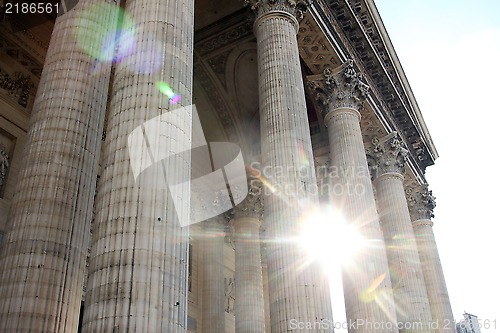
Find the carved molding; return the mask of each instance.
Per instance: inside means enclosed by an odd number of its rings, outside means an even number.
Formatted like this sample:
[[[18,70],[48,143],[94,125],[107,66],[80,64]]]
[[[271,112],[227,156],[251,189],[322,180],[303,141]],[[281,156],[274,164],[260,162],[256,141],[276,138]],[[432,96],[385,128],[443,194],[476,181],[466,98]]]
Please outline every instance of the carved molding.
[[[213,57],[207,59],[207,63],[215,74],[216,74],[219,79],[224,87],[227,88],[225,71],[226,73],[226,65],[228,58],[228,57],[232,50],[230,50],[222,53],[223,54],[218,54]]]
[[[428,188],[429,184],[424,184],[413,187],[407,189],[406,193],[408,205],[412,221],[425,220],[429,220],[434,217],[434,209],[436,206],[436,199]]]
[[[325,117],[330,112],[340,108],[348,108],[358,110],[362,109],[369,92],[369,86],[362,82],[363,76],[355,69],[353,60],[349,60],[335,69],[327,68],[320,74],[308,76],[308,87],[315,93],[318,100],[323,109],[322,112]]]
[[[212,105],[216,111],[219,118],[223,126],[228,138],[232,142],[240,142],[237,128],[231,112],[230,108],[227,104],[226,101],[221,92],[216,86],[206,71],[203,65],[198,63],[194,65],[194,70],[195,76],[199,81],[204,90],[208,93],[210,93],[211,98],[210,101]]]
[[[395,173],[403,175],[405,172],[405,164],[408,159],[409,152],[406,148],[405,145],[396,132],[393,132],[380,139],[376,137],[372,139],[372,144],[367,153],[368,160],[370,169],[372,173],[372,178],[376,179],[384,174],[391,173]]]
[[[367,1],[327,1],[319,0],[315,3],[338,29],[339,35],[351,54],[357,54],[372,90],[372,95],[376,104],[386,114],[387,118],[398,131],[407,138],[408,147],[420,170],[422,176],[427,166],[434,164],[434,157],[431,148],[425,144],[415,147],[413,146],[421,140],[426,140],[422,135],[416,125],[416,121],[412,115],[418,110],[413,110],[416,106],[411,103],[402,82],[392,61],[389,51],[379,30],[374,16],[369,8]]]
[[[4,35],[8,32],[0,28],[0,48],[1,52],[3,52],[23,67],[32,74],[38,78],[40,78],[42,71],[43,66],[43,62],[44,58],[37,57],[37,55],[34,51],[30,50],[26,50],[21,47],[14,42],[8,39],[6,35]]]
[[[253,35],[252,28],[253,24],[252,20],[248,19],[243,19],[235,25],[228,29],[221,32],[215,32],[211,34],[206,38],[200,41],[197,41],[195,44],[196,53],[202,56],[213,52],[240,41],[245,37]],[[208,28],[206,30],[211,32]]]
[[[31,82],[31,78],[22,74],[19,72],[15,72],[12,77],[7,73],[0,70],[0,88],[7,91],[12,98],[17,99],[17,103],[25,108],[28,106],[28,102],[30,97],[31,90],[36,86]]]
[[[261,17],[266,14],[278,11],[279,12],[286,12],[296,17],[298,21],[302,20],[307,9],[311,4],[312,0],[245,0],[245,6],[248,6],[249,8],[257,13],[257,17]]]

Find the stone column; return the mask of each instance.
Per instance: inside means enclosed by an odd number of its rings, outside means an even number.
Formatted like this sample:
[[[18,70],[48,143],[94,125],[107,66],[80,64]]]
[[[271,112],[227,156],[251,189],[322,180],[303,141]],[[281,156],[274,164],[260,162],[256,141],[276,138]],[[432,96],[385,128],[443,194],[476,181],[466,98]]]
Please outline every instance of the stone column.
[[[234,209],[234,216],[230,223],[232,231],[232,236],[235,248],[235,303],[234,307],[235,319],[235,333],[261,333],[265,332],[264,298],[263,291],[263,282],[260,243],[260,227],[263,217],[263,205],[260,191],[262,186],[257,182],[250,182],[250,191],[246,199]]]
[[[203,286],[202,309],[202,321],[203,333],[218,333],[225,332],[225,311],[224,307],[225,303],[224,266],[224,248],[225,226],[226,219],[222,215],[203,222],[203,246],[204,251],[203,256]]]
[[[194,0],[131,0],[126,2],[125,11],[135,20],[130,36],[124,36],[133,46],[133,52],[117,64],[113,83],[106,140],[104,149],[101,182],[96,201],[97,205],[89,268],[88,287],[84,320],[84,332],[185,332],[187,321],[187,303],[188,227],[181,229],[174,203],[167,188],[154,187],[169,180],[161,178],[149,179],[139,177],[135,179],[131,165],[128,139],[133,130],[142,127],[147,146],[143,151],[143,164],[151,164],[148,170],[154,175],[177,174],[182,180],[189,176],[191,169],[190,160],[184,160],[181,166],[175,159],[155,160],[159,153],[160,145],[163,152],[177,151],[191,140],[190,123],[181,119],[175,119],[180,123],[171,123],[172,119],[160,116],[181,107],[191,106],[192,101]],[[146,133],[145,121],[161,119],[160,133]],[[173,98],[170,89],[179,96]],[[185,208],[189,210],[189,202],[185,201]],[[181,198],[189,200],[189,193]]]
[[[276,333],[289,331],[291,321],[312,323],[322,320],[332,320],[331,308],[324,292],[321,269],[316,262],[304,268],[307,256],[295,240],[299,235],[300,219],[307,216],[307,211],[317,205],[316,181],[306,106],[297,39],[298,25],[296,14],[300,17],[305,7],[305,1],[275,0],[267,0],[263,1],[247,0],[256,12],[254,30],[257,40],[259,83],[259,105],[260,109],[262,160],[265,172],[264,176],[269,185],[268,192],[264,199],[265,207],[265,218],[269,240],[268,252],[269,298],[270,302],[271,332]],[[299,328],[294,332],[302,332]],[[320,328],[317,332],[325,332]]]
[[[54,28],[31,117],[19,180],[9,219],[9,230],[5,237],[0,258],[0,332],[77,332],[81,304],[87,252],[101,141],[111,67],[111,63],[101,62],[100,71],[92,74],[96,59],[85,52],[81,43],[85,43],[85,48],[100,52],[102,46],[95,34],[96,29],[105,34],[114,34],[118,15],[114,5],[103,6],[99,11],[89,9],[102,1],[81,0],[77,6],[57,19]]]
[[[416,237],[419,254],[429,302],[433,320],[434,323],[438,323],[439,328],[435,332],[442,333],[454,333],[454,319],[445,280],[435,239],[432,226],[433,210],[435,207],[435,198],[428,189],[428,185],[424,184],[408,190],[407,195],[413,228]]]
[[[379,214],[380,222],[384,235],[397,314],[398,323],[404,327],[400,332],[430,332],[432,318],[426,288],[414,233],[413,231],[404,189],[404,166],[409,152],[404,148],[404,144],[399,138],[397,133],[393,132],[381,139],[376,138],[372,139],[372,145],[368,150],[369,164],[372,170]]]
[[[385,247],[379,222],[360,124],[360,111],[368,93],[368,86],[361,81],[362,76],[356,72],[352,59],[348,61],[335,70],[327,69],[323,73],[309,77],[309,85],[317,94],[324,111],[324,120],[328,130],[330,150],[331,199],[333,205],[350,225],[354,226],[367,242],[367,247],[359,250],[351,259],[349,265],[344,265],[342,272],[347,320],[351,323],[358,323],[349,332],[397,332],[396,328],[385,329],[379,323],[394,321],[396,317]],[[343,235],[332,235],[333,241]]]

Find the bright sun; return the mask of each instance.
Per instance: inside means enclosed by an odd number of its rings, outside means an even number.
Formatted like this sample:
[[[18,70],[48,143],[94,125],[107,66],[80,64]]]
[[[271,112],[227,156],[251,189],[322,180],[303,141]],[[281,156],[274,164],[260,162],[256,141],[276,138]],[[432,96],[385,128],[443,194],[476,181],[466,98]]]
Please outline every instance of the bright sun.
[[[301,232],[299,242],[311,257],[313,259],[320,260],[328,271],[335,270],[340,266],[347,265],[352,257],[366,246],[365,240],[359,232],[352,226],[348,225],[340,213],[328,207],[324,207],[321,211],[317,210],[310,212],[301,219]]]

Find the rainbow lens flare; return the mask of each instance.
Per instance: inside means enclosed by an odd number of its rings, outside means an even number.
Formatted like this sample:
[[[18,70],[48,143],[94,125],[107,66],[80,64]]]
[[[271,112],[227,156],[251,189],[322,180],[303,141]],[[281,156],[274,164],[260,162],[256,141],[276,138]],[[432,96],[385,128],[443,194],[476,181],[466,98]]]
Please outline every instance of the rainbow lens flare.
[[[181,97],[180,96],[180,95],[175,94],[171,87],[165,82],[161,81],[159,81],[156,85],[160,92],[168,97],[170,101],[170,104],[175,104],[179,102]]]
[[[135,32],[134,23],[131,17],[125,13],[123,9],[107,3],[101,3],[90,8],[80,13],[77,22],[76,38],[79,45],[88,55],[102,62],[120,61],[130,55],[135,49]],[[118,19],[118,25],[115,19]],[[120,29],[116,29],[117,25]]]

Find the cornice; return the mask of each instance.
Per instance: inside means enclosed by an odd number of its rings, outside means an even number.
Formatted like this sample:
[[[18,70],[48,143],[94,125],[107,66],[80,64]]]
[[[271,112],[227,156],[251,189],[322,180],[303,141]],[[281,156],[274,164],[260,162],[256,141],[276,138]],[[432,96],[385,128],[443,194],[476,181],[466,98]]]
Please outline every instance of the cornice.
[[[380,101],[385,117],[390,118],[395,130],[403,134],[411,155],[423,173],[426,167],[433,164],[437,157],[437,153],[430,137],[411,90],[407,89],[407,81],[402,70],[395,65],[395,53],[392,46],[386,43],[380,31],[386,31],[378,15],[374,14],[372,0],[358,1],[354,2],[349,0],[337,1],[331,0],[326,2],[322,0],[318,0],[316,7],[323,11],[328,10],[324,15],[334,20],[340,28],[342,35],[346,37],[347,42],[360,60],[361,66],[374,93]]]

